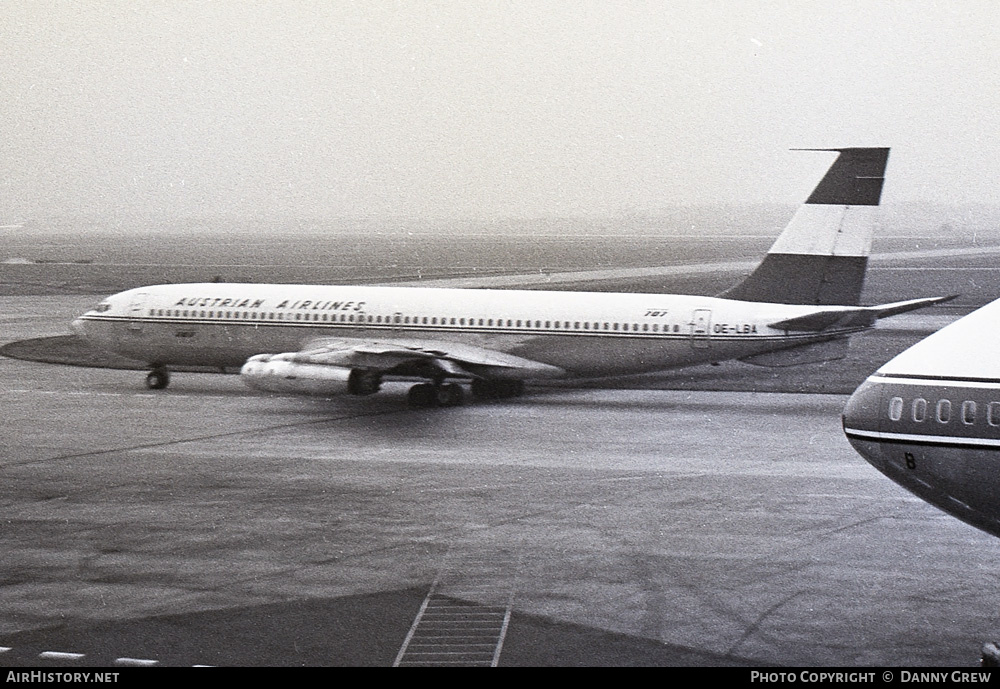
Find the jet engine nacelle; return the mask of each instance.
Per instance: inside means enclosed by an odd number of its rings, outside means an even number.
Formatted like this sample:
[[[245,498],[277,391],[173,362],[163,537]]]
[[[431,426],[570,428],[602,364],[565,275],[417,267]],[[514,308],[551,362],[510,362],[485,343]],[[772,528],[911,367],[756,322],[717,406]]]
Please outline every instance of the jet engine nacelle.
[[[240,377],[249,387],[270,392],[328,397],[342,394],[367,395],[378,391],[381,384],[380,373],[359,369],[353,369],[337,366],[296,362],[293,354],[281,354],[275,355],[263,354],[251,357],[241,368]]]

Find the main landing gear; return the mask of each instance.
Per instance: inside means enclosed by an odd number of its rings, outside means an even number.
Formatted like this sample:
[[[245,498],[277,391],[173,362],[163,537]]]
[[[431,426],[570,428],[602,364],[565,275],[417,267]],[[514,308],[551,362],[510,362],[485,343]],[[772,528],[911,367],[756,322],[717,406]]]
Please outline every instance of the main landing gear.
[[[421,383],[410,388],[407,399],[409,406],[415,408],[450,407],[461,405],[464,399],[464,392],[462,387],[455,383],[440,384],[428,383]]]
[[[164,389],[169,385],[170,377],[169,370],[164,366],[154,366],[146,378],[146,387],[152,390],[159,390]]]
[[[435,382],[417,384],[410,388],[408,395],[408,403],[411,408],[453,407],[461,405],[464,400],[464,391],[460,384]],[[524,382],[519,380],[493,380],[473,379],[471,383],[471,390],[474,397],[481,400],[491,400],[506,399],[521,396],[524,391]]]

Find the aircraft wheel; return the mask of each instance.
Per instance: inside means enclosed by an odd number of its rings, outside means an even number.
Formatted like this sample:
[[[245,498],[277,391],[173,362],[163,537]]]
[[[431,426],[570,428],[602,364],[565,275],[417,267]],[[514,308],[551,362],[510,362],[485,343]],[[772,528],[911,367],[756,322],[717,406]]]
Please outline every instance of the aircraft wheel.
[[[436,391],[434,386],[428,383],[422,383],[412,386],[409,390],[407,397],[408,405],[413,408],[427,408],[437,406],[438,401]]]
[[[165,389],[169,384],[170,378],[168,369],[163,368],[153,369],[146,377],[146,385],[148,389],[156,390]]]
[[[460,385],[453,383],[439,385],[435,390],[437,405],[444,407],[460,406],[464,399],[464,390]]]

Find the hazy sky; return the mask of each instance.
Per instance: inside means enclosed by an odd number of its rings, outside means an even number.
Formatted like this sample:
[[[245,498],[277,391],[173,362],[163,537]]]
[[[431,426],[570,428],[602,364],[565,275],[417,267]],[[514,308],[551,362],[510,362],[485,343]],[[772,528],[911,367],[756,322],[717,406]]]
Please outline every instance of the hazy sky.
[[[821,175],[832,154],[789,152],[792,147],[892,146],[884,201],[1000,203],[1000,8],[994,0],[813,2],[548,0],[404,2],[357,0],[234,2],[0,0],[0,222],[78,215],[166,218],[200,215],[323,217],[344,215],[484,218],[649,211],[673,204],[724,202],[800,203]]]

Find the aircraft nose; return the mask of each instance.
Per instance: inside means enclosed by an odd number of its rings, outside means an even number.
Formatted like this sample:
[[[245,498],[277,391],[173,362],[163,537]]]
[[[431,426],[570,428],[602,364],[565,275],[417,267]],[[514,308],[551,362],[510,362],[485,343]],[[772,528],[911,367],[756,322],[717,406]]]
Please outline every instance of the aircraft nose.
[[[877,467],[881,464],[881,452],[880,425],[883,390],[883,384],[869,378],[857,388],[847,402],[842,417],[843,429],[851,445],[868,461]]]
[[[71,327],[74,333],[81,338],[86,339],[87,335],[85,326],[85,322],[82,318],[78,318],[71,322]]]

